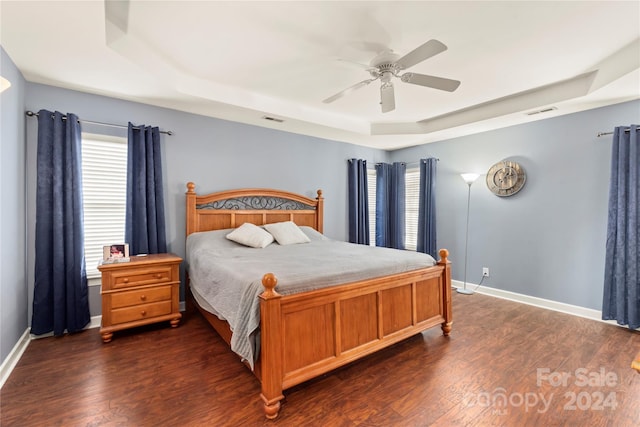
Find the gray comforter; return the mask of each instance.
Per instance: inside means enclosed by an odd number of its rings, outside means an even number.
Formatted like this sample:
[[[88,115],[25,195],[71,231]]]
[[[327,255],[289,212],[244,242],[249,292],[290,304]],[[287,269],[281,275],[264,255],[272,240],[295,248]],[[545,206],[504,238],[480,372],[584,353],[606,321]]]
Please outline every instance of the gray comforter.
[[[324,287],[408,271],[435,265],[435,260],[430,256],[422,253],[352,244],[329,239],[309,227],[300,227],[311,239],[310,243],[283,246],[274,243],[262,249],[246,247],[224,238],[232,230],[222,230],[190,234],[187,240],[187,265],[191,286],[197,299],[206,301],[207,309],[220,318],[228,322],[233,332],[231,348],[252,366],[257,355],[258,330],[260,318],[258,297],[264,289],[260,281],[265,273],[274,273],[278,280],[276,291],[283,295],[307,291]]]

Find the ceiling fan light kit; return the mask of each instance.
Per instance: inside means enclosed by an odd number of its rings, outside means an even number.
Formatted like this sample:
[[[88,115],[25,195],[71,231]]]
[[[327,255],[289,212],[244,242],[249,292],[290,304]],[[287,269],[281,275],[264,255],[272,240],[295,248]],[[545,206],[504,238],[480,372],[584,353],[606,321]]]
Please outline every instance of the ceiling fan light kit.
[[[367,69],[371,78],[360,82],[324,100],[323,103],[330,103],[376,80],[381,80],[380,97],[381,112],[386,113],[395,109],[395,95],[392,80],[394,76],[403,82],[450,92],[456,91],[461,81],[410,72],[399,74],[404,70],[442,52],[448,49],[443,43],[432,39],[405,55],[400,57],[391,50],[386,50],[377,55],[370,63],[371,68]]]

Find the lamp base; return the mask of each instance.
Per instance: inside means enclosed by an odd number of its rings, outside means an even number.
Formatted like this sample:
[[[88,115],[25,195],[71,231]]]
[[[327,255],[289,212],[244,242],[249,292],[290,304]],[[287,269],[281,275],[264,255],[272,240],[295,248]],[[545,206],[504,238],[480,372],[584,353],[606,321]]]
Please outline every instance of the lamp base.
[[[467,295],[471,295],[474,294],[474,291],[470,289],[462,288],[457,288],[457,292],[463,294]]]

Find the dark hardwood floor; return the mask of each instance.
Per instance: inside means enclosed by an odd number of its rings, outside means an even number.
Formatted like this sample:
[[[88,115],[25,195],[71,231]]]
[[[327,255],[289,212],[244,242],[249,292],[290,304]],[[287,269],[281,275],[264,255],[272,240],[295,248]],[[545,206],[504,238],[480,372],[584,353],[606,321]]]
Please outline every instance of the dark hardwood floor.
[[[559,426],[640,426],[640,375],[629,367],[640,346],[640,334],[618,327],[477,294],[465,296],[453,293],[454,324],[451,338],[443,337],[438,327],[327,375],[285,391],[286,400],[276,421],[265,421],[261,407],[259,383],[243,364],[234,356],[196,310],[188,309],[179,328],[171,329],[167,323],[115,333],[112,343],[103,344],[97,328],[61,338],[46,338],[32,341],[0,393],[1,426],[246,426],[274,425],[291,426]]]

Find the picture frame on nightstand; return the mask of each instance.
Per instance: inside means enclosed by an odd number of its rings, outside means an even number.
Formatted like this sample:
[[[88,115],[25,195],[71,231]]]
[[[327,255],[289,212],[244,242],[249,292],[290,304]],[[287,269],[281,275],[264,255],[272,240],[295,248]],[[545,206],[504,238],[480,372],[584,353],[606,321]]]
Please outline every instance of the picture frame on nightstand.
[[[114,244],[103,246],[103,258],[102,263],[105,264],[121,262],[130,262],[129,249],[129,244],[125,243],[117,243],[119,244]]]

